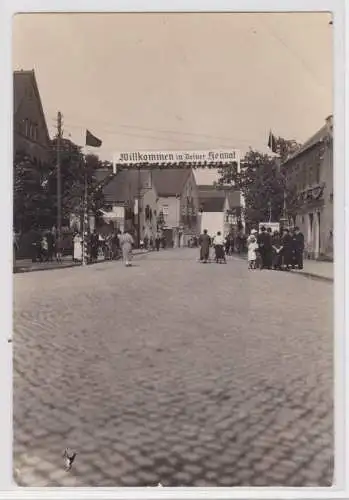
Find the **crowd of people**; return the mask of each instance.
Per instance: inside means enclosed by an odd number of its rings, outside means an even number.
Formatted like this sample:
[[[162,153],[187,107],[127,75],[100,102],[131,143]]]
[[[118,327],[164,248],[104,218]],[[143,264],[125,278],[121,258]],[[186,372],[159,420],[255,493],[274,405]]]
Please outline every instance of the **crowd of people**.
[[[238,247],[236,245],[236,236],[228,235],[224,238],[220,231],[214,236],[209,236],[208,231],[205,229],[197,241],[200,248],[200,262],[206,263],[213,260],[217,263],[226,263],[226,255],[231,255],[236,251],[240,253],[247,250],[248,269],[264,269],[287,270],[296,268],[303,269],[304,237],[297,226],[292,230],[285,228],[280,232],[262,226],[259,232],[255,229],[252,229],[250,235],[244,238],[240,237],[240,243]],[[209,257],[212,249],[214,253],[213,258]]]
[[[272,232],[271,228],[265,228],[263,225],[259,233],[254,228],[247,239],[248,259],[248,263],[249,269],[272,269],[276,270],[303,269],[304,236],[297,226],[291,232],[288,228],[284,228],[281,232],[277,231]]]

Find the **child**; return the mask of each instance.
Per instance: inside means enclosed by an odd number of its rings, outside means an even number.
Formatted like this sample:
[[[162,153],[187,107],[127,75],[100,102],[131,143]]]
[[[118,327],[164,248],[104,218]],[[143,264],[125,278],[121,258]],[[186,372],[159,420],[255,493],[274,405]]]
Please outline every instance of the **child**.
[[[251,269],[256,269],[256,263],[257,255],[258,245],[256,237],[252,234],[251,235],[248,239],[248,268]]]

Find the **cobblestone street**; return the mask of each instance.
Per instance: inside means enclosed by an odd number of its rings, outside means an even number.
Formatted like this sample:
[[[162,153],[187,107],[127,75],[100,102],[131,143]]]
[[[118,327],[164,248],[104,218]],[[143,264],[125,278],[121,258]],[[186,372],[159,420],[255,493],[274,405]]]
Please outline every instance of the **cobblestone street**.
[[[295,274],[272,271],[248,271],[245,260],[231,258],[226,265],[202,265],[197,262],[198,250],[182,249],[165,251],[135,257],[132,268],[125,269],[120,262],[108,262],[85,268],[80,267],[14,275],[14,332],[13,336],[14,404],[14,479],[20,486],[155,486],[160,482],[164,486],[330,486],[333,478],[332,315],[333,284],[304,278]],[[62,455],[66,446],[76,450],[77,456],[70,473],[65,471]]]

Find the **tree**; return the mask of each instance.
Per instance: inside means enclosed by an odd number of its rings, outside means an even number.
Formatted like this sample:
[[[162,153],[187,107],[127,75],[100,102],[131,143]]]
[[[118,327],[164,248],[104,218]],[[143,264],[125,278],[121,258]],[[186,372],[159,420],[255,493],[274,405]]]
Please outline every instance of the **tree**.
[[[16,230],[21,232],[25,232],[32,228],[49,225],[52,215],[52,207],[50,201],[46,195],[42,180],[42,173],[45,169],[45,166],[40,168],[36,161],[32,159],[23,152],[17,152],[13,164],[13,223]]]
[[[290,156],[298,151],[301,146],[297,141],[293,140],[287,140],[281,137],[277,137],[275,143],[276,141],[276,152],[279,156],[281,163],[284,163]]]
[[[100,161],[97,155],[83,155],[82,148],[78,146],[68,139],[61,139],[61,174],[62,196],[62,216],[63,222],[68,226],[70,214],[77,213],[82,215],[85,190],[85,174],[87,185],[87,206],[97,219],[100,215],[100,210],[103,206],[104,200],[102,189],[98,189],[98,184],[95,173],[98,168],[112,168],[110,163]],[[48,177],[47,190],[54,203],[55,210],[57,211],[57,140],[56,138],[52,141],[53,145],[53,161],[51,171]]]
[[[286,185],[286,179],[284,173],[280,166],[292,153],[296,152],[300,145],[294,141],[286,140],[280,137],[276,139],[276,144],[279,157],[269,155],[250,149],[241,162],[241,168],[239,174],[236,165],[219,170],[220,177],[218,185],[233,185],[235,188],[240,189],[245,199],[244,217],[247,225],[255,225],[260,222],[271,220],[278,221],[282,218],[284,210],[284,203],[289,204],[294,211],[296,198],[294,188]]]

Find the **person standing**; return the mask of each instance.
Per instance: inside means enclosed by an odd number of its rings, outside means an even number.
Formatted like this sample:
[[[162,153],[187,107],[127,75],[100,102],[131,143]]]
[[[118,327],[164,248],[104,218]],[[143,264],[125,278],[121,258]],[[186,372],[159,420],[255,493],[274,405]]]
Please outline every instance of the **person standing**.
[[[297,266],[299,270],[303,269],[303,263],[304,241],[304,236],[299,229],[299,227],[295,227],[294,232],[294,234],[292,238],[292,246],[294,257],[294,265],[296,265]]]
[[[81,235],[77,232],[73,238],[73,260],[74,262],[78,262],[82,261],[82,239]]]
[[[56,259],[57,263],[62,263],[63,249],[63,240],[62,235],[58,236],[57,235],[55,247]]]
[[[134,240],[129,231],[126,229],[123,234],[121,234],[119,238],[122,251],[123,260],[124,264],[126,267],[130,267],[131,265],[132,247],[134,243]]]
[[[257,253],[258,247],[257,238],[256,238],[254,233],[251,232],[251,234],[248,238],[247,240],[248,258],[248,268],[251,269],[256,269]]]
[[[267,232],[265,226],[262,226],[260,234],[258,236],[257,243],[258,241],[259,250],[261,258],[261,269],[271,269],[271,259],[272,245],[270,233]]]
[[[16,261],[19,248],[19,237],[15,230],[13,228],[13,266],[15,266]]]
[[[91,261],[94,263],[96,263],[98,259],[99,238],[99,236],[95,228],[93,232],[91,235],[90,242],[91,240]]]
[[[283,233],[281,241],[283,249],[282,254],[283,264],[287,271],[288,270],[292,264],[293,257],[292,252],[292,238],[291,236],[288,228],[283,229]]]
[[[53,233],[52,230],[49,230],[47,234],[48,248],[48,259],[51,263],[53,261],[55,246],[55,238]]]
[[[230,254],[230,235],[228,234],[225,238],[225,254],[228,255]]]
[[[41,253],[42,257],[41,262],[44,260],[46,262],[48,262],[48,242],[46,234],[42,236],[41,243]]]
[[[273,254],[272,265],[275,270],[281,270],[282,268],[282,251],[283,249],[281,241],[280,233],[277,231],[275,231],[272,237],[272,244]]]
[[[209,256],[211,241],[210,237],[207,233],[207,229],[205,229],[202,235],[201,234],[199,238],[200,252],[200,262],[207,263]]]

